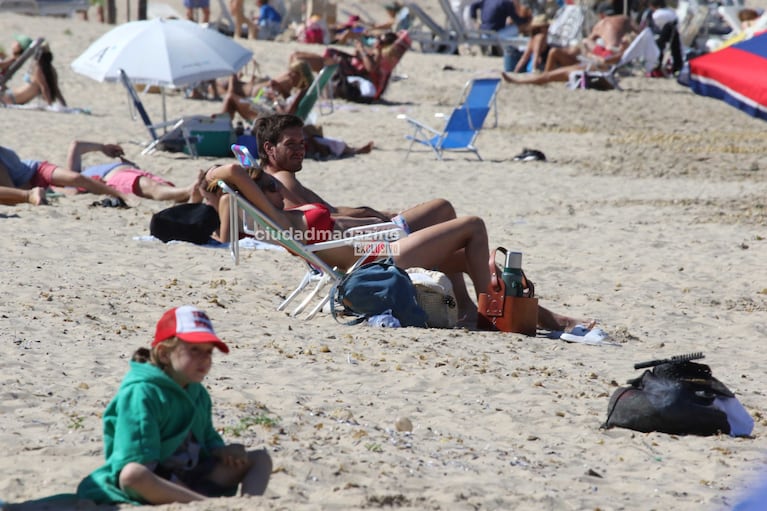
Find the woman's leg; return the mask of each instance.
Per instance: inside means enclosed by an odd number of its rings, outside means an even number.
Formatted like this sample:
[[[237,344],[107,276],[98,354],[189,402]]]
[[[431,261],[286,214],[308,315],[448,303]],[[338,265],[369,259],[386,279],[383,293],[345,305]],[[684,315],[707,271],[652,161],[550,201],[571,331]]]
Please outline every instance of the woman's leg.
[[[434,225],[456,219],[455,209],[449,201],[439,198],[419,204],[400,213],[405,220],[412,233]],[[458,271],[447,275],[452,284],[457,303],[461,305],[459,310],[465,310],[468,304],[472,304],[471,298],[466,285],[462,271]],[[470,322],[472,318],[468,318]]]
[[[230,8],[235,24],[233,37],[236,39],[242,37],[242,28],[243,24],[247,24],[248,35],[244,38],[255,38],[255,26],[251,19],[244,15],[244,0],[230,0]]]
[[[323,68],[326,63],[326,59],[320,54],[310,52],[296,51],[291,54],[289,60],[289,65],[293,64],[297,61],[303,61],[308,63],[314,73],[319,72]]]
[[[343,155],[349,155],[347,156],[362,154],[367,154],[371,152],[374,146],[374,142],[370,140],[366,145],[359,147],[353,147],[346,144],[343,150]]]
[[[549,51],[546,62],[544,67],[544,71],[552,71],[560,67],[573,65],[578,63],[577,54],[578,56],[578,50],[573,48],[553,48]]]
[[[413,267],[435,268],[449,275],[460,272],[468,273],[477,293],[484,291],[490,282],[488,237],[484,223],[479,217],[461,217],[420,230],[393,243],[394,260],[397,265],[404,268]],[[471,304],[458,302],[459,314],[463,315],[476,313],[476,307]],[[457,292],[457,302],[459,297]]]
[[[542,329],[553,331],[564,331],[568,332],[573,329],[576,325],[581,324],[590,329],[597,323],[594,320],[578,319],[555,313],[539,305],[538,310],[538,327]]]
[[[449,201],[440,198],[421,203],[406,210],[400,213],[407,223],[411,232],[417,231],[433,225],[445,222],[456,218],[456,214],[453,206]]]
[[[227,113],[233,120],[236,113],[238,114],[244,119],[250,122],[254,120],[257,115],[250,107],[249,101],[233,93],[227,93],[224,99],[222,109],[222,113]]]
[[[558,68],[552,71],[545,71],[539,74],[534,74],[517,77],[504,73],[502,73],[503,79],[508,83],[521,84],[540,85],[555,82],[567,82],[569,78],[570,72],[583,69],[583,65],[577,65],[562,67]]]
[[[31,101],[41,93],[41,89],[39,85],[33,82],[32,83],[26,84],[13,90],[9,97],[7,92],[6,95],[0,96],[0,102],[7,104],[15,104],[22,105]]]

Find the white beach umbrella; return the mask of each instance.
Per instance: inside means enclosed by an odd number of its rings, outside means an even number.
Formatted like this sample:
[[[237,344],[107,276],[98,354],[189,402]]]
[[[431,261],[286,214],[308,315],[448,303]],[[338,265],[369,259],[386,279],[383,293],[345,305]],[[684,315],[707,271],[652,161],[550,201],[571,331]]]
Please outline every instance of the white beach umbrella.
[[[74,71],[98,81],[117,81],[122,68],[133,82],[164,87],[180,87],[202,81],[231,75],[247,64],[252,57],[252,52],[220,33],[187,20],[153,19],[126,23],[116,27],[91,44],[85,52],[72,62],[71,66]]]
[[[235,73],[251,60],[253,52],[215,30],[206,28],[196,23],[186,20],[152,19],[125,23],[114,28],[91,44],[85,51],[71,63],[71,68],[76,72],[98,81],[116,81],[120,79],[120,69],[124,70],[132,83],[161,86],[163,121],[166,121],[165,87],[181,87],[203,81],[231,75]]]

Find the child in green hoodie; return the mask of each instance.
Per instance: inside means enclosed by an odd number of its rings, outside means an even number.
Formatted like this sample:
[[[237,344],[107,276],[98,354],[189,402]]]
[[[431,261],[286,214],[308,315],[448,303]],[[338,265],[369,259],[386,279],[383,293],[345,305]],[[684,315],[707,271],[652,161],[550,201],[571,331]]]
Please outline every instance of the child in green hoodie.
[[[164,504],[174,502],[188,502],[213,497],[235,495],[241,483],[241,494],[260,495],[265,492],[272,469],[271,459],[266,450],[248,451],[240,444],[226,445],[212,425],[211,398],[201,383],[211,368],[214,347],[227,354],[229,349],[215,334],[210,320],[204,312],[192,306],[182,306],[167,311],[158,322],[151,350],[139,347],[130,364],[130,370],[103,415],[106,464],[85,478],[78,487],[78,497],[104,503]]]

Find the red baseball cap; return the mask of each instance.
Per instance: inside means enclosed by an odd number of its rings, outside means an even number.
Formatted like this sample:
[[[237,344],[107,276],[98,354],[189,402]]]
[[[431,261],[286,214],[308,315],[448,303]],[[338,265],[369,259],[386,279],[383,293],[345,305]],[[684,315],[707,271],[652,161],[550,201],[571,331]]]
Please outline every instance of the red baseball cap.
[[[225,353],[229,352],[227,345],[218,338],[214,331],[212,323],[206,313],[195,307],[186,305],[174,308],[165,312],[157,324],[154,340],[151,345],[153,347],[162,342],[173,337],[177,337],[186,343],[214,343],[219,350]]]

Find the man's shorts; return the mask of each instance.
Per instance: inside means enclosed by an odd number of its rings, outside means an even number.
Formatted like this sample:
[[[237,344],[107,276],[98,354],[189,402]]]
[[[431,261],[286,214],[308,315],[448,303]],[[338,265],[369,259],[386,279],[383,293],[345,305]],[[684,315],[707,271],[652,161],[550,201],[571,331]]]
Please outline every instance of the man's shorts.
[[[35,187],[48,188],[52,186],[52,179],[53,173],[57,166],[46,161],[41,161],[31,181],[32,186]]]
[[[106,184],[116,189],[122,193],[129,194],[137,194],[139,179],[142,177],[146,177],[158,183],[170,186],[175,186],[172,182],[163,179],[150,173],[136,169],[125,169],[115,173],[106,180]]]

